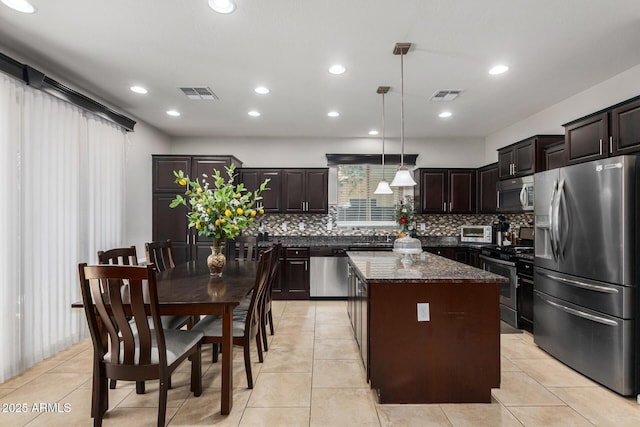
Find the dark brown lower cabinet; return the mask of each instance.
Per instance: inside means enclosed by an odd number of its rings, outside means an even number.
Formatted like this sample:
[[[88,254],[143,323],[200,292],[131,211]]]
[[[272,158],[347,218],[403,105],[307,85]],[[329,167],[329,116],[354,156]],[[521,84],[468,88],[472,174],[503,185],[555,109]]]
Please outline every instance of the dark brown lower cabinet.
[[[305,300],[310,298],[310,279],[309,270],[310,260],[308,247],[289,247],[283,249],[283,255],[280,260],[280,264],[279,274],[273,288],[273,299],[282,300]]]

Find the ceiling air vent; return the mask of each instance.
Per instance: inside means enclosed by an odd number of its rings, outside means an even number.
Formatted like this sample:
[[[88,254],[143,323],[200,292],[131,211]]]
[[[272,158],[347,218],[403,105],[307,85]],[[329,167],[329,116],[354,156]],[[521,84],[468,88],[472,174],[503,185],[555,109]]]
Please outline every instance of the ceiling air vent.
[[[208,87],[182,87],[178,89],[180,89],[189,99],[194,100],[205,100],[214,101],[219,100],[218,96]]]
[[[451,101],[455,99],[462,91],[463,90],[439,90],[434,93],[430,99],[432,101]]]

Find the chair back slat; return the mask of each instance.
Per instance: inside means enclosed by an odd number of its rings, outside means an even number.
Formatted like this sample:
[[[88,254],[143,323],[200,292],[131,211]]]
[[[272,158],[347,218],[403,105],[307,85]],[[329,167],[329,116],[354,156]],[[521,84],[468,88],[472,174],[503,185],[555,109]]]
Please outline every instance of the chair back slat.
[[[124,248],[116,248],[105,251],[97,251],[98,259],[100,264],[127,265],[138,265],[138,262],[135,245],[130,246],[132,247]]]
[[[245,321],[245,328],[252,331],[256,330],[260,327],[261,317],[261,305],[263,296],[269,276],[270,269],[269,269],[273,253],[273,248],[268,249],[260,252],[258,256],[258,268],[252,296],[248,310],[248,314]]]
[[[258,259],[258,255],[257,236],[241,236],[236,237],[234,240],[228,240],[227,243],[231,250],[230,249],[229,258],[240,261],[254,261]]]
[[[175,267],[172,248],[172,243],[169,239],[165,241],[149,242],[145,244],[145,248],[147,263],[152,263],[156,265],[157,271],[164,271]]]

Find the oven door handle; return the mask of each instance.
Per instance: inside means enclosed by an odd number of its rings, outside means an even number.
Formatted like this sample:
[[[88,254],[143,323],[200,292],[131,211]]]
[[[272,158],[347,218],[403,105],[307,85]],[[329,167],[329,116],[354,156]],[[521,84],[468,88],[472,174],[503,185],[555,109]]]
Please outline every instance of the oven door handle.
[[[515,262],[511,262],[490,257],[488,257],[484,255],[480,255],[480,259],[493,263],[502,265],[510,267],[515,267]]]

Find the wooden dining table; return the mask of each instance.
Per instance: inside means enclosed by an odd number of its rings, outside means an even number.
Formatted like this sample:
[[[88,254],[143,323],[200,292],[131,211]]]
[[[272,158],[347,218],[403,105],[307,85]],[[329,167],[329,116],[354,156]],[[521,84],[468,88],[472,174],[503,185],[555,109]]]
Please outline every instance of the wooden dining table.
[[[205,261],[193,261],[156,274],[160,315],[219,315],[223,317],[222,345],[223,349],[222,360],[221,415],[229,414],[233,406],[233,310],[253,288],[257,272],[258,261],[227,261],[221,277],[211,277]],[[71,306],[80,309],[83,305],[81,301]]]

